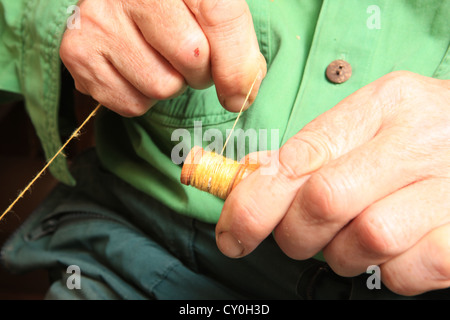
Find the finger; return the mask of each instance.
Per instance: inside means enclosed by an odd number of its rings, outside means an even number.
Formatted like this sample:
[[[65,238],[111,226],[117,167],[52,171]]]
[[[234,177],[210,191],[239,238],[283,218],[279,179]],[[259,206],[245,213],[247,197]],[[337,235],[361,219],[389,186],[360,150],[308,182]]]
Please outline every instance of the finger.
[[[218,246],[226,256],[232,256],[238,252],[240,256],[248,254],[264,239],[270,234],[279,223],[289,208],[299,188],[308,179],[310,174],[323,166],[330,161],[369,141],[379,130],[382,116],[380,108],[361,108],[361,104],[370,106],[372,100],[370,90],[362,89],[347,98],[334,108],[318,117],[295,136],[288,140],[279,151],[271,153],[274,160],[263,166],[241,182],[231,193],[225,203],[216,228]],[[222,238],[226,239],[227,245],[221,245]],[[361,121],[369,115],[370,122]],[[231,250],[233,242],[236,249]],[[271,166],[277,170],[270,170]]]
[[[83,45],[73,45],[69,38],[64,38],[61,48],[61,58],[74,79],[76,89],[82,93],[92,96],[94,99],[106,107],[126,117],[131,117],[145,113],[156,101],[144,95],[132,85],[103,57],[99,55],[94,55],[87,57]]]
[[[60,48],[60,55],[63,62],[71,73],[79,89],[90,94],[101,103],[124,116],[137,116],[142,114],[150,108],[157,100],[175,95],[184,88],[184,79],[144,41],[141,34],[134,28],[128,18],[119,10],[109,9],[112,18],[104,22],[95,14],[107,9],[94,7],[92,2],[82,2],[82,11],[85,12],[82,29],[66,30]],[[122,27],[119,28],[111,24],[112,20]],[[105,79],[106,75],[115,78]],[[95,78],[100,82],[94,83]],[[89,29],[89,33],[84,32]]]
[[[295,191],[304,182],[300,179],[294,181],[286,179],[283,176],[273,175],[266,176],[261,174],[262,169],[258,169],[253,173],[240,182],[230,194],[224,204],[220,218],[216,226],[216,239],[217,245],[221,252],[231,258],[238,258],[246,255],[252,252],[271,232],[281,218],[282,214],[289,208],[289,201],[285,199],[292,199],[295,195]]]
[[[450,210],[447,203],[441,201],[447,197],[450,189],[450,182],[445,179],[429,179],[412,184],[393,193],[370,206],[359,215],[337,235],[323,251],[326,259],[335,272],[343,276],[355,276],[365,271],[369,265],[379,265],[401,254],[413,246],[431,230],[450,222]]]
[[[402,254],[385,263],[380,266],[381,278],[384,284],[392,291],[402,295],[417,295],[428,291],[447,288],[450,287],[450,224],[446,224],[430,232],[414,246]]]
[[[132,3],[127,4],[130,16],[136,24],[148,44],[163,56],[170,64],[176,70],[185,78],[189,86],[198,89],[202,89],[212,85],[210,62],[210,50],[208,41],[200,26],[192,13],[182,0],[167,0],[165,1],[153,0],[142,2],[137,6]]]
[[[172,98],[178,95],[184,91],[186,86],[182,75],[163,57],[152,47],[145,40],[140,31],[133,22],[126,17],[122,17],[120,22],[121,28],[115,35],[116,39],[105,42],[106,46],[102,47],[101,51],[107,60],[117,69],[119,73],[144,95],[155,100],[163,100]]]
[[[250,96],[246,108],[254,101],[262,80],[266,73],[266,62],[260,51],[256,36],[250,11],[244,0],[183,0],[193,13],[205,33],[211,47],[211,67],[212,75],[220,101],[227,110],[236,112],[240,110],[255,79],[257,79]]]
[[[271,151],[269,150],[265,151],[263,151],[253,152],[248,154],[239,161],[241,163],[246,163],[264,165],[270,163],[271,160],[272,162]]]
[[[425,177],[427,168],[419,168],[417,159],[411,159],[406,154],[408,149],[401,146],[396,140],[404,141],[397,132],[387,129],[362,146],[355,149],[332,161],[311,175],[310,179],[302,186],[282,221],[275,231],[275,235],[277,242],[286,254],[293,258],[304,259],[311,257],[319,251],[351,220],[357,216],[370,205],[401,188]]]
[[[152,99],[144,95],[132,85],[106,60],[103,65],[97,65],[97,72],[88,80],[82,81],[86,84],[89,95],[104,106],[124,117],[134,117],[142,115],[148,111],[150,107],[156,104],[157,100]]]

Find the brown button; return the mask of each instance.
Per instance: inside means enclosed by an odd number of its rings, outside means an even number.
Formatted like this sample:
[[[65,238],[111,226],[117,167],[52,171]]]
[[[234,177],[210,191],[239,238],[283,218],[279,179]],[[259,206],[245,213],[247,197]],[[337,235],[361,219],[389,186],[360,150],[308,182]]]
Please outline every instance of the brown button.
[[[352,70],[351,65],[347,62],[343,60],[335,60],[329,64],[326,70],[326,75],[329,81],[333,83],[338,84],[342,83],[346,81],[350,78],[352,74]]]

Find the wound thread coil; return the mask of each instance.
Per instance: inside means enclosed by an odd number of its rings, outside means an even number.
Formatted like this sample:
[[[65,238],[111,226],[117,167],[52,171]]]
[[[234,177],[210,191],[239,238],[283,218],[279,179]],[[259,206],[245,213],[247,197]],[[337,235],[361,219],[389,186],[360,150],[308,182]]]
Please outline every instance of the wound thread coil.
[[[187,156],[182,169],[180,180],[183,184],[192,186],[198,189],[214,195],[222,199],[226,199],[230,193],[242,180],[259,167],[259,164],[250,163],[247,157],[243,163],[226,158],[214,152],[207,152],[202,147],[194,146]]]

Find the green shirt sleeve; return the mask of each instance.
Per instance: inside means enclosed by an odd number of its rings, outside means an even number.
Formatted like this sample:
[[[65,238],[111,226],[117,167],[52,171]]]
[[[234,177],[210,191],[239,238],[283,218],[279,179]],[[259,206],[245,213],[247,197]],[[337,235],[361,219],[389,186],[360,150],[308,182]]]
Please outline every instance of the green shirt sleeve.
[[[72,14],[69,8],[76,0],[37,0],[33,1],[21,0],[0,0],[0,102],[19,97],[23,98],[28,112],[48,158],[54,155],[61,145],[57,120],[60,89],[60,74],[61,62],[59,56],[59,48],[62,36],[67,24],[67,20]],[[68,184],[73,184],[74,181],[68,172],[66,161],[60,156],[50,168],[53,175],[60,180]]]

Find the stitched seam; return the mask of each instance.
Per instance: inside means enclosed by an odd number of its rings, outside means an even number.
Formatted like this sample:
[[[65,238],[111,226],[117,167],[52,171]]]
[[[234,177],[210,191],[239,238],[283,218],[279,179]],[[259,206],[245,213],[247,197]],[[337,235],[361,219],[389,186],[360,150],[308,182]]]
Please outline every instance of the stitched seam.
[[[177,267],[181,264],[177,261],[175,261],[170,264],[169,265],[164,272],[163,272],[161,277],[153,282],[154,283],[150,285],[150,290],[153,295],[156,296],[156,295],[154,291],[163,281],[167,279],[168,275]]]
[[[28,16],[31,11],[31,6],[32,2],[30,0],[26,5],[24,9],[25,9],[21,20],[21,25],[19,33],[22,40],[20,51],[21,56],[20,59],[20,67],[21,65],[20,75],[21,81],[20,79],[22,89],[22,93],[25,93],[25,89],[26,85],[25,86],[26,73],[25,68],[26,70],[25,61],[25,52],[26,52],[25,48],[28,40],[27,39],[27,35],[25,31],[26,20],[27,22],[28,20]]]
[[[303,92],[307,90],[308,85],[305,81],[309,74],[312,67],[311,56],[316,50],[321,39],[322,30],[324,22],[322,22],[328,18],[329,0],[323,0],[322,6],[321,6],[314,30],[308,54],[305,63],[303,71],[302,78],[293,103],[284,132],[280,138],[281,143],[283,143],[289,138],[287,135],[294,119],[293,118],[294,111],[296,106],[301,105],[300,101],[303,99]]]
[[[51,145],[52,149],[56,151],[58,147],[59,138],[57,125],[58,103],[58,93],[59,87],[57,83],[59,76],[59,70],[53,58],[56,54],[55,50],[58,48],[57,39],[56,39],[59,35],[58,31],[59,25],[55,22],[53,26],[49,26],[49,30],[51,28],[49,39],[46,39],[46,43],[48,40],[48,45],[45,50],[45,54],[47,62],[46,69],[43,73],[48,75],[44,84],[46,94],[44,97],[44,107],[47,107],[48,116],[47,118],[48,134],[52,137],[51,141],[56,143]],[[62,164],[53,167],[52,169],[59,174],[64,173],[61,169]],[[57,13],[63,15],[62,11]]]
[[[441,76],[450,76],[445,72],[446,68],[446,67],[450,68],[449,63],[450,65],[450,45],[449,45],[445,54],[444,55],[442,60],[438,66],[432,77],[435,78],[441,78]]]
[[[42,107],[47,116],[45,119],[45,128],[41,129],[44,131],[47,138],[45,142],[46,146],[46,151],[52,155],[58,150],[61,144],[61,140],[59,134],[58,120],[60,87],[59,80],[60,77],[59,42],[67,16],[66,5],[75,2],[69,0],[60,4],[60,7],[55,11],[54,15],[55,19],[50,19],[53,21],[47,28],[46,36],[41,39],[44,44],[44,48],[41,47],[42,55],[46,62],[43,67],[44,82],[42,87],[44,91],[42,100],[43,102]],[[50,170],[58,177],[68,182],[71,180],[71,174],[66,170],[64,170],[65,159],[58,157],[52,165]],[[64,19],[58,18],[59,17],[64,17]]]

